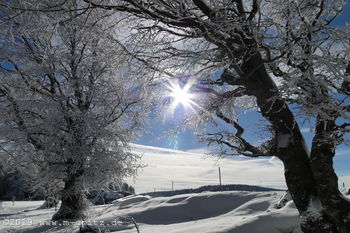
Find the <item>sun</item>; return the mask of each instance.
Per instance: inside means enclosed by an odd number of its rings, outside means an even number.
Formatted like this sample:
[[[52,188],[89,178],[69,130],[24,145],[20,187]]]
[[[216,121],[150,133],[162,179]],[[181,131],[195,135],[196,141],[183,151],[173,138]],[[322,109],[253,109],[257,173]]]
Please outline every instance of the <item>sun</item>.
[[[167,96],[171,97],[173,100],[171,107],[173,109],[174,109],[181,104],[183,107],[187,108],[191,108],[195,105],[194,100],[195,97],[194,94],[190,93],[190,88],[194,85],[190,82],[189,82],[185,85],[182,87],[179,83],[171,81],[167,87],[169,91],[168,95]]]
[[[174,98],[173,104],[176,108],[177,105],[181,104],[185,107],[187,107],[191,105],[191,94],[184,88],[179,87],[181,86],[175,86],[171,91],[169,95],[170,96]]]

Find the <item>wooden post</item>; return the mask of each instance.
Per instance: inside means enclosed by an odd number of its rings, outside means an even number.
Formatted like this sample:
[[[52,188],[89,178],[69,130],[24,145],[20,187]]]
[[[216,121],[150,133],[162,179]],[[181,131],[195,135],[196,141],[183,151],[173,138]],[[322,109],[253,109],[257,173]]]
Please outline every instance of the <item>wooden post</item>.
[[[220,188],[222,186],[221,177],[221,170],[219,166],[218,170],[219,168],[219,182]]]
[[[174,181],[172,181],[172,191],[174,191]]]

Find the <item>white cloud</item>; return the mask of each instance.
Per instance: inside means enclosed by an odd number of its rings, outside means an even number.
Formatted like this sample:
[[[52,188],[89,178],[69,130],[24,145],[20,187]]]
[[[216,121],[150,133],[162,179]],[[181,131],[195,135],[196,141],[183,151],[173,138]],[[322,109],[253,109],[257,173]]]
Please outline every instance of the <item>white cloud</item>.
[[[147,166],[141,170],[135,180],[129,179],[127,181],[134,186],[138,193],[151,192],[155,189],[158,190],[170,190],[172,181],[174,181],[174,189],[195,188],[200,186],[218,184],[218,167],[221,166],[222,180],[222,184],[244,184],[257,185],[280,188],[286,188],[283,172],[283,165],[277,158],[259,159],[246,159],[236,158],[238,159],[226,158],[220,159],[190,152],[179,151],[133,144],[132,151],[144,154],[141,161]]]
[[[209,151],[208,147],[200,147],[202,148],[198,148],[187,150],[186,151],[186,152],[191,153],[200,154],[204,155],[206,154],[210,154],[210,149]]]
[[[338,149],[340,150],[336,150],[336,156],[343,155],[349,155],[350,153],[350,149]]]
[[[301,128],[300,131],[303,133],[312,133],[312,129],[309,127],[305,128]]]

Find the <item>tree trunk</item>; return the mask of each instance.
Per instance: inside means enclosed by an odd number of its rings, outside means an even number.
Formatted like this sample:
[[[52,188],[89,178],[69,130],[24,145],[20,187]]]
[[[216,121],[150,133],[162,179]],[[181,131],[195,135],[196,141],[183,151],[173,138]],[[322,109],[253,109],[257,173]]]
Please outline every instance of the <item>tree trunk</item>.
[[[338,189],[338,179],[333,167],[333,158],[335,154],[336,130],[335,119],[331,120],[323,120],[319,115],[316,122],[315,137],[313,138],[310,162],[316,184],[317,194],[323,210],[322,212],[324,217],[335,223],[336,231],[333,232],[346,233],[350,233],[350,202],[345,199]]]
[[[85,218],[85,211],[87,207],[87,203],[85,195],[80,191],[75,191],[75,186],[77,179],[76,175],[71,177],[65,182],[65,186],[62,192],[62,200],[61,205],[58,211],[53,215],[52,220],[55,221],[62,221],[66,220],[69,221],[73,221],[80,220]]]
[[[267,72],[263,62],[259,53],[257,53],[244,62],[240,67],[245,77],[225,76],[225,80],[230,84],[235,85],[243,85],[250,93],[256,97],[258,105],[262,114],[271,124],[277,134],[276,151],[277,155],[282,161],[284,165],[286,182],[294,202],[300,214],[300,222],[302,230],[306,233],[350,233],[349,220],[349,208],[341,208],[345,211],[338,211],[338,205],[349,206],[349,202],[341,198],[337,184],[337,179],[332,167],[331,161],[320,158],[326,153],[319,153],[315,150],[310,163],[309,152],[294,116],[282,98],[278,95],[278,90],[273,81]],[[322,204],[322,208],[315,212],[318,204]],[[325,148],[329,145],[322,144]],[[344,217],[341,219],[336,219],[339,217]],[[324,178],[331,174],[327,179]]]

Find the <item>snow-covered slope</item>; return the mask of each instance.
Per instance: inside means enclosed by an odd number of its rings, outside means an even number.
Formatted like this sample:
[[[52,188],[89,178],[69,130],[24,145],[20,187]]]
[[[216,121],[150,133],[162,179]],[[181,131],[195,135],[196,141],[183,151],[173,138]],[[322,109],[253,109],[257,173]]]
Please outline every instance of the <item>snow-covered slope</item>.
[[[240,184],[255,185],[280,189],[286,189],[283,164],[280,160],[274,157],[270,158],[260,158],[256,159],[246,158],[239,156],[221,158],[205,155],[205,149],[186,151],[181,151],[142,145],[135,144],[131,144],[132,151],[143,155],[141,160],[146,167],[139,171],[136,181],[132,178],[127,179],[128,183],[135,187],[136,193],[144,193],[156,191],[167,191],[172,189],[172,180],[174,183],[174,189],[181,189],[196,188],[201,186],[218,184],[218,166],[221,166],[222,184]],[[350,176],[339,174],[339,187],[342,187],[343,183],[350,184]]]
[[[92,206],[89,212],[89,218],[87,221],[90,227],[104,229],[108,229],[112,232],[129,233],[137,233],[136,229],[130,220],[130,216],[137,222],[141,233],[267,233],[282,233],[287,232],[300,233],[297,211],[294,206],[292,201],[288,202],[287,205],[280,209],[274,207],[284,192],[253,192],[231,191],[229,192],[209,192],[194,194],[185,194],[168,197],[162,197],[152,198],[145,196],[131,196],[118,201],[112,204],[100,206]],[[30,233],[49,232],[53,233],[64,232],[78,232],[79,228],[79,223],[72,223],[68,226],[40,226],[39,223],[49,220],[55,210],[35,210],[35,205],[39,206],[42,202],[27,203],[29,202],[17,202],[15,205],[16,209],[12,208],[12,203],[8,202],[3,204],[5,207],[0,216],[0,232],[23,232]],[[4,226],[4,219],[23,219],[26,218],[31,218],[33,222],[33,226]],[[29,212],[24,210],[29,208]]]
[[[221,166],[222,184],[241,184],[254,185],[282,189],[286,189],[285,180],[283,174],[283,165],[278,159],[274,158],[245,159],[241,157],[231,157],[219,159],[216,157],[200,154],[175,150],[132,144],[131,148],[133,152],[142,154],[141,162],[146,166],[139,171],[135,181],[132,177],[126,181],[134,187],[137,193],[144,193],[156,191],[169,191],[172,187],[172,181],[175,189],[181,189],[196,188],[207,185],[215,185],[219,183],[218,174],[218,166]]]

